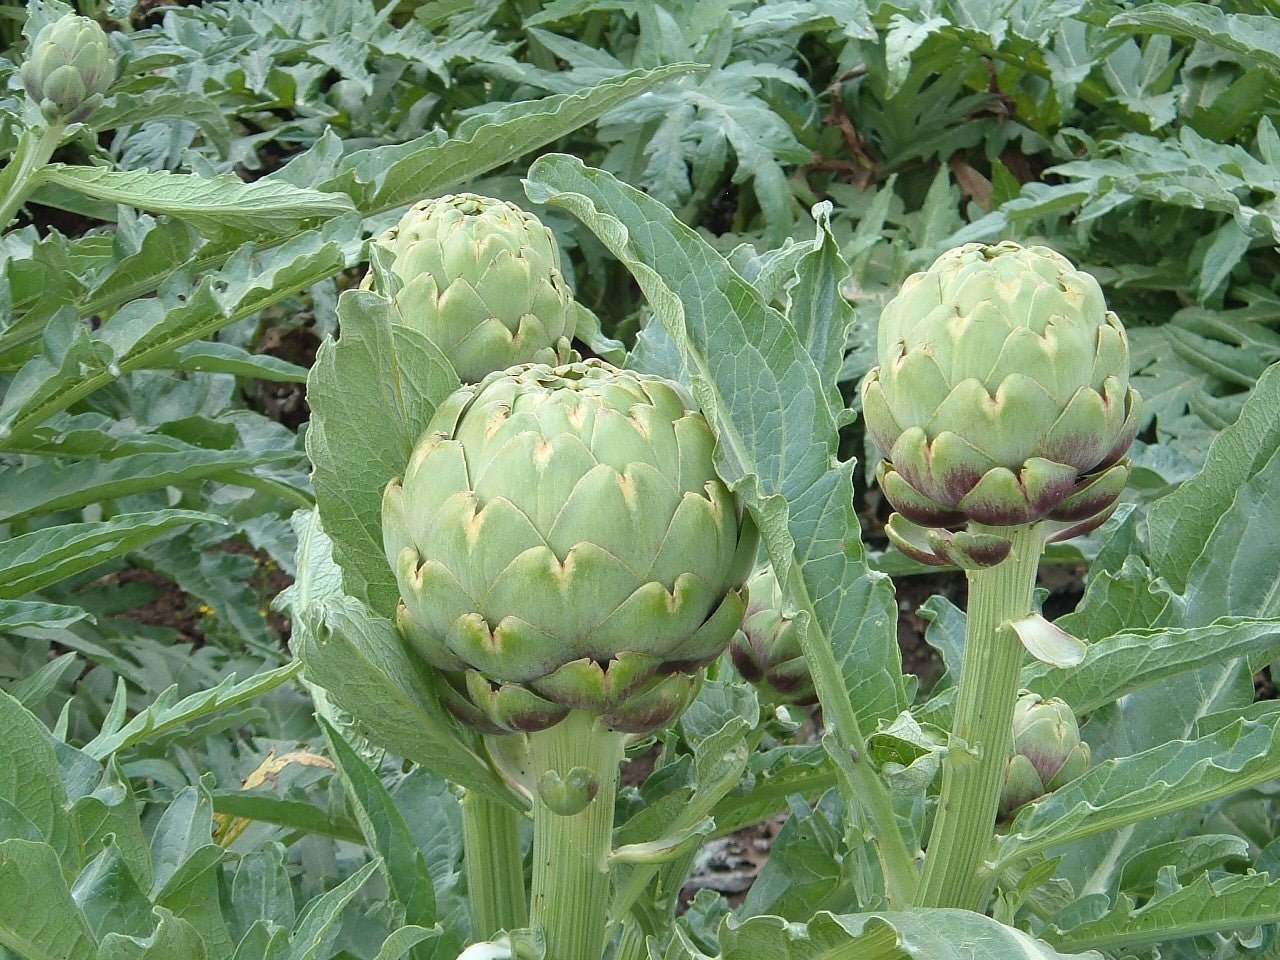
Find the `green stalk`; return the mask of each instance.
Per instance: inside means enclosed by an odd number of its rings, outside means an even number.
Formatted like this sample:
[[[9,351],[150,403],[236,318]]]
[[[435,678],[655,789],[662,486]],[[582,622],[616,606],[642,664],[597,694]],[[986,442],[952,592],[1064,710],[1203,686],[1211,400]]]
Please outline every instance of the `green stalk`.
[[[550,770],[567,783],[575,767],[592,772],[599,786],[594,796],[579,813],[567,816],[551,810],[538,789],[534,799],[534,839],[531,925],[544,931],[548,960],[600,960],[604,952],[610,893],[609,859],[612,849],[613,816],[620,764],[624,755],[625,735],[607,729],[597,718],[575,710],[564,720],[550,729],[529,735],[533,772],[538,779]]]
[[[498,931],[511,931],[525,927],[529,922],[520,841],[520,813],[511,807],[472,791],[466,791],[461,801],[465,869],[471,910],[473,939],[477,941],[491,940]]]
[[[801,631],[801,645],[818,693],[823,718],[828,728],[834,731],[839,746],[850,759],[848,774],[861,816],[859,825],[872,842],[884,876],[886,895],[891,909],[903,909],[913,902],[919,881],[915,858],[908,847],[899,823],[888,786],[871,763],[857,716],[845,688],[840,668],[831,645],[823,639],[817,629]],[[801,600],[813,623],[820,621],[805,589],[788,591],[793,599]]]
[[[953,743],[942,764],[942,788],[928,845],[925,866],[916,901],[918,906],[979,909],[980,887],[975,875],[992,841],[1005,768],[1012,751],[1012,720],[1024,647],[1009,624],[1030,615],[1039,560],[1045,544],[1041,524],[1003,528],[1013,544],[1009,558],[995,567],[969,572],[968,620],[963,665],[954,714]]]
[[[0,231],[8,227],[34,187],[33,178],[45,166],[60,143],[66,128],[63,124],[57,123],[24,132],[13,156],[0,175]]]

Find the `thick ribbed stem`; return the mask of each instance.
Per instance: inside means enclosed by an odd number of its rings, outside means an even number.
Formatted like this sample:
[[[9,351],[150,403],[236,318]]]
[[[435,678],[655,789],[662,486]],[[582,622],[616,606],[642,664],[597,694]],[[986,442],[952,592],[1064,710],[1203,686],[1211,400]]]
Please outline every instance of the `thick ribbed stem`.
[[[591,771],[598,786],[594,798],[578,813],[567,816],[551,810],[538,790],[534,799],[534,841],[531,914],[531,924],[544,930],[548,960],[602,960],[610,894],[609,858],[611,853],[614,807],[620,764],[624,756],[625,735],[609,730],[595,718],[575,710],[551,729],[528,735],[534,776],[540,780],[546,771],[553,771],[563,783],[571,781],[574,767]]]
[[[520,841],[520,813],[511,807],[469,790],[461,800],[464,858],[471,910],[473,939],[477,941],[489,940],[499,931],[521,929],[529,922]]]
[[[1012,721],[1024,648],[1009,624],[1032,614],[1033,593],[1044,537],[1040,524],[1000,529],[1014,543],[1009,558],[994,567],[969,573],[968,619],[962,671],[955,707],[952,746],[943,762],[941,792],[916,902],[918,906],[978,909],[979,889],[975,874],[992,841],[1005,768],[1012,751]]]

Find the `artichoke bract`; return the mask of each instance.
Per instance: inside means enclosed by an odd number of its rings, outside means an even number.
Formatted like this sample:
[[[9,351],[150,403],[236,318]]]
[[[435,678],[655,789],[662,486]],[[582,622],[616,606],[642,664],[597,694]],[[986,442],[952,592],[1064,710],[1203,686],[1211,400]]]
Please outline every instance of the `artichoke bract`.
[[[393,227],[374,241],[393,255],[392,269],[403,285],[394,298],[403,317],[442,349],[464,383],[476,382],[493,371],[526,362],[555,363],[568,359],[575,317],[572,296],[563,279],[558,246],[552,233],[534,216],[511,203],[469,194],[460,194],[418,202]],[[366,287],[373,284],[372,271],[366,278]]]
[[[1091,756],[1089,745],[1081,740],[1077,720],[1069,705],[1057,698],[1043,699],[1032,693],[1023,693],[1015,705],[1013,724],[1014,752],[1007,765],[1000,803],[1001,817],[1007,819],[1020,807],[1053,791],[1082,775],[1089,767]]]
[[[101,103],[116,78],[117,61],[105,32],[97,22],[81,16],[67,15],[48,23],[37,34],[20,72],[25,91],[48,123],[75,123],[84,121]]]
[[[801,646],[798,623],[785,611],[782,592],[771,567],[764,567],[748,580],[749,599],[742,627],[735,635],[730,645],[730,655],[736,668],[743,678],[755,685],[767,702],[811,706],[819,701]]]
[[[384,545],[401,587],[400,627],[410,647],[444,675],[443,697],[457,717],[485,732],[537,731],[552,726],[574,709],[602,718],[614,731],[641,732],[661,726],[682,710],[697,688],[701,667],[721,654],[741,622],[746,599],[743,583],[755,555],[755,527],[713,469],[714,434],[681,387],[658,377],[633,373],[593,360],[553,368],[536,364],[510,368],[457,391],[436,410],[402,479],[386,487],[383,508]]]
[[[1006,242],[994,245],[967,244],[942,254],[928,270],[911,276],[881,314],[878,336],[878,365],[864,381],[862,396],[866,427],[885,459],[878,470],[882,492],[897,512],[887,531],[897,547],[920,561],[973,568],[997,564],[1008,554],[1009,544],[997,528],[1045,521],[1049,540],[1065,539],[1099,526],[1113,511],[1130,473],[1124,457],[1137,431],[1141,400],[1129,383],[1129,348],[1121,321],[1107,307],[1097,282],[1052,250]]]

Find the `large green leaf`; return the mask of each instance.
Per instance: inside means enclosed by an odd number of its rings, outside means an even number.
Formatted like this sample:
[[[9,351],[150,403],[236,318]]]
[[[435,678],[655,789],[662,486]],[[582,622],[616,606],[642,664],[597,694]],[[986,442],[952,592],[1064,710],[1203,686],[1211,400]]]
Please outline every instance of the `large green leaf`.
[[[439,402],[460,385],[455,371],[439,349],[421,333],[398,322],[398,313],[388,300],[366,291],[347,291],[338,303],[342,338],[322,344],[308,379],[308,399],[313,413],[306,446],[315,468],[313,479],[318,508],[348,591],[383,616],[392,616],[399,597],[398,586],[382,547],[381,504],[384,487],[393,479],[402,475],[417,441]]]
[[[433,883],[420,850],[414,841],[396,804],[377,776],[333,727],[321,719],[327,741],[334,757],[339,775],[367,846],[378,854],[386,874],[393,897],[403,907],[405,923],[427,927],[435,921],[436,908]]]
[[[1280,922],[1280,883],[1264,873],[1252,873],[1242,876],[1226,876],[1214,879],[1203,874],[1194,882],[1171,892],[1165,891],[1138,907],[1130,896],[1121,895],[1113,907],[1103,915],[1064,930],[1052,926],[1040,935],[1048,942],[1070,951],[1093,949],[1115,951],[1208,934],[1223,934]]]
[[[74,870],[78,865],[75,834],[65,808],[67,797],[58,769],[58,761],[52,738],[42,724],[14,698],[0,690],[0,729],[3,733],[3,747],[0,751],[0,800],[6,801],[37,829],[40,839],[47,843],[64,862],[67,870]]]
[[[341,583],[328,540],[313,510],[294,522],[299,534],[297,582],[279,598],[279,605],[290,612],[293,622],[293,647],[304,666],[306,680],[321,687],[334,704],[356,717],[360,727],[374,742],[454,783],[480,791],[507,804],[519,806],[512,793],[476,750],[479,738],[460,726],[438,702],[431,670],[408,654],[392,621],[376,616],[357,600],[341,592]]]
[[[1044,696],[1064,699],[1079,715],[1086,715],[1129,694],[1190,671],[1247,657],[1264,662],[1280,650],[1280,619],[1225,618],[1203,627],[1127,631],[1089,644],[1084,661],[1070,668],[1057,668],[1035,660],[1022,669],[1018,686]],[[956,689],[948,687],[917,711],[919,718],[943,726],[949,722]]]
[[[918,908],[910,911],[838,916],[823,912],[805,924],[789,924],[777,917],[759,916],[740,923],[728,922],[721,931],[721,960],[949,960],[967,960],[976,956],[988,960],[1064,960],[1065,955],[1030,935],[972,911]],[[1102,960],[1098,953],[1072,953],[1081,960]],[[692,951],[677,956],[700,957]]]
[[[240,234],[279,233],[294,229],[316,219],[333,217],[352,210],[351,200],[341,193],[320,191],[298,187],[282,181],[261,179],[250,183],[230,174],[210,178],[161,170],[114,171],[108,168],[49,164],[38,173],[36,182],[56,185],[98,200],[130,206],[160,214],[169,214],[192,224],[199,230],[215,233],[228,228]]]
[[[0,840],[0,887],[5,893],[0,899],[0,944],[26,960],[94,960],[96,952],[94,939],[66,884],[58,858],[53,849],[46,844],[20,839]]]

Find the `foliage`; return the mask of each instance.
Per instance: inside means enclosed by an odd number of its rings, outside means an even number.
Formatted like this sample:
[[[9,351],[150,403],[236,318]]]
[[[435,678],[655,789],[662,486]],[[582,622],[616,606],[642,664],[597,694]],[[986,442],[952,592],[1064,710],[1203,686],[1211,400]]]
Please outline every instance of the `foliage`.
[[[528,205],[553,229],[576,302],[577,348],[687,385],[718,438],[716,467],[754,517],[824,712],[821,739],[803,734],[804,707],[761,701],[723,659],[679,721],[631,749],[655,753],[655,772],[617,796],[610,911],[617,958],[936,956],[980,947],[989,956],[1237,957],[1274,949],[1280,927],[1275,701],[1254,701],[1254,677],[1280,649],[1280,558],[1269,520],[1280,511],[1279,56],[1274,4],[1029,0],[1023,3],[556,0],[552,3],[223,0],[172,6],[108,0],[78,10],[105,25],[118,77],[83,117],[46,116],[24,90],[21,66],[35,37],[69,7],[4,5],[0,141],[0,685],[0,958],[453,959],[474,939],[460,805],[450,784],[521,812],[520,759],[455,722],[389,620],[397,590],[383,559],[377,502],[457,376],[438,346],[400,324],[384,290],[354,290],[369,244],[415,203],[458,187]],[[957,698],[966,614],[937,596],[922,608],[948,674],[932,687],[901,668],[894,583],[922,569],[886,543],[856,387],[874,362],[876,318],[907,277],[959,242],[1007,240],[1048,245],[1093,275],[1130,332],[1132,383],[1145,400],[1129,490],[1102,530],[1051,549],[1045,564],[1088,566],[1082,600],[1055,624],[1088,644],[1078,666],[1027,661],[1018,684],[1071,705],[1094,764],[999,827],[983,876],[985,913],[911,905],[911,857],[927,839]],[[703,843],[785,814],[768,863],[741,908],[703,892],[684,910],[679,893]],[[546,949],[534,931],[493,949],[535,958]]]

